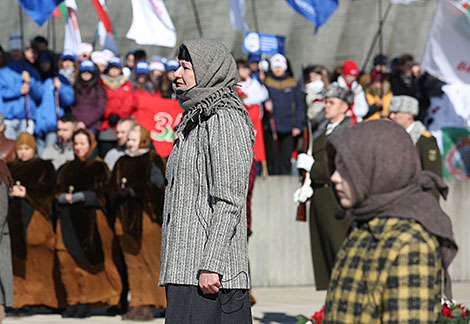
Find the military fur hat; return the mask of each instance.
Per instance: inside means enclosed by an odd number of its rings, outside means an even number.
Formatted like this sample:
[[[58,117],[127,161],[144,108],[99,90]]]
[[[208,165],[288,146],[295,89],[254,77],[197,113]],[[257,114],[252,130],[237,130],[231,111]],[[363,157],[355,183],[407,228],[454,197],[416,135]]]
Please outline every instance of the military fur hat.
[[[389,107],[389,113],[396,112],[410,113],[416,116],[417,116],[419,112],[419,105],[418,100],[413,97],[409,96],[402,95],[398,96],[393,96],[391,99]]]
[[[333,97],[338,98],[344,101],[349,105],[353,104],[354,97],[354,93],[349,89],[340,86],[336,83],[333,83],[327,87],[323,97],[328,98]]]

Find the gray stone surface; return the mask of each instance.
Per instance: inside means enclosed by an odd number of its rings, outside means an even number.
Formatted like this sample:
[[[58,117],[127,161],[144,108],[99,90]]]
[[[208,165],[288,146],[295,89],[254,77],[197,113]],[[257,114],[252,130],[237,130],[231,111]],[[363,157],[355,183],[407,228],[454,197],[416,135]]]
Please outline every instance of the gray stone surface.
[[[317,292],[313,286],[303,286],[299,287],[257,288],[252,291],[258,303],[252,308],[254,324],[293,324],[296,322],[295,315],[302,314],[309,317],[316,311],[320,310],[323,305],[326,294],[325,292]],[[56,315],[37,315],[32,317],[22,318],[15,318],[7,317],[3,324],[44,323],[59,323],[64,324],[85,323],[94,324],[127,323],[136,323],[128,321],[122,321],[120,316],[110,317],[92,317],[84,320],[74,319],[63,319]],[[470,304],[470,283],[454,283],[454,297],[457,302],[469,306]],[[157,319],[147,323],[164,324],[164,319]]]
[[[339,0],[339,7],[325,25],[321,27],[317,35],[313,35],[314,25],[298,14],[283,0],[246,0],[247,12],[245,19],[251,31],[255,29],[252,7],[253,1],[257,9],[260,32],[277,34],[286,36],[286,53],[291,61],[297,77],[302,64],[323,64],[330,68],[340,65],[345,58],[355,59],[361,67],[378,26],[378,0]],[[419,60],[421,56],[436,2],[432,0],[422,0],[412,5],[393,5],[383,29],[383,43],[384,53],[391,56],[397,56],[405,52],[413,54]],[[245,57],[242,48],[243,33],[232,29],[229,17],[229,1],[197,0],[197,4],[204,36],[220,39],[232,50],[236,57]],[[130,48],[141,47],[125,37],[132,20],[131,0],[108,0],[109,16],[114,23],[117,36],[117,44],[122,55]],[[185,40],[199,37],[190,0],[171,1],[167,0],[165,3],[176,27],[178,39],[178,43]],[[2,31],[1,45],[7,48],[8,34],[20,31],[17,0],[1,0],[0,5],[0,27]],[[97,15],[90,1],[78,0],[79,13],[78,17],[83,41],[93,42],[98,19]],[[52,34],[52,23],[46,23],[40,28],[24,13],[25,33],[27,40],[38,34]],[[57,49],[61,49],[63,42],[63,21],[55,17]],[[176,49],[153,47],[145,47],[150,54],[173,56]],[[383,1],[383,12],[390,1]],[[378,45],[373,52],[378,53]]]

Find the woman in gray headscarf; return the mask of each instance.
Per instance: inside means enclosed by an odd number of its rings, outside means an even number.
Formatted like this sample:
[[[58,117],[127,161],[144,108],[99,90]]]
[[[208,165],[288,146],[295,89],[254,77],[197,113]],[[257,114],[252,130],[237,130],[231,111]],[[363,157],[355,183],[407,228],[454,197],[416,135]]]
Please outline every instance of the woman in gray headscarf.
[[[180,66],[175,72],[174,88],[184,112],[182,120],[177,129],[178,136],[167,164],[167,182],[163,220],[161,267],[159,284],[167,287],[167,300],[166,323],[218,323],[237,324],[252,323],[248,291],[249,287],[246,212],[246,198],[253,153],[254,133],[250,118],[234,89],[238,80],[236,63],[229,51],[220,41],[208,39],[201,39],[182,43],[179,49],[178,59]]]

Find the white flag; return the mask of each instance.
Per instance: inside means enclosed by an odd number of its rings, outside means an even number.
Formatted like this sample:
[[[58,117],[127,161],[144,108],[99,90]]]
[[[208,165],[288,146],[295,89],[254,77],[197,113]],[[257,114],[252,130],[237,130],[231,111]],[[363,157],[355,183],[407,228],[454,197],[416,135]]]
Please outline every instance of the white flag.
[[[396,4],[405,4],[407,5],[413,2],[417,2],[419,0],[391,0],[391,3]]]
[[[233,28],[244,32],[248,31],[248,27],[245,21],[244,20],[245,12],[246,14],[245,0],[230,0],[230,17]]]
[[[68,12],[65,25],[64,50],[69,50],[78,55],[79,50],[79,46],[81,43],[81,36],[80,32],[76,13],[77,11],[77,5],[75,0],[66,0],[65,2]]]
[[[127,38],[135,40],[138,45],[156,45],[168,47],[174,47],[176,44],[176,30],[164,4],[163,0],[132,0],[133,20],[130,28],[126,36]]]
[[[118,51],[114,36],[113,34],[107,32],[107,31],[101,19],[98,23],[98,25],[97,30],[99,38],[99,42],[101,46],[101,50],[103,50],[107,49],[111,51],[116,55],[117,55]],[[106,1],[104,0],[99,0],[100,4],[102,5],[103,9],[107,11]]]
[[[430,74],[447,83],[461,82],[470,85],[470,16],[459,4],[454,1],[446,0],[438,0],[435,14],[428,36],[422,60],[422,68]]]

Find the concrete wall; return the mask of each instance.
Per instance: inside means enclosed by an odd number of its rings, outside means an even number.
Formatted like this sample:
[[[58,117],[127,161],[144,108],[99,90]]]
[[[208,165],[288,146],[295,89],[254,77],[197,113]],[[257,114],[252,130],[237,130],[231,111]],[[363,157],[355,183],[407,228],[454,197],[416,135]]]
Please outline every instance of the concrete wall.
[[[323,64],[330,68],[337,66],[346,58],[356,59],[361,67],[378,26],[378,0],[340,0],[338,8],[327,23],[321,27],[317,35],[313,34],[314,26],[291,8],[285,0],[246,0],[247,12],[245,19],[250,29],[254,31],[254,21],[251,6],[255,2],[258,15],[260,32],[277,34],[286,36],[286,53],[292,63],[297,77],[302,64]],[[384,53],[391,56],[397,56],[406,52],[413,54],[419,60],[422,53],[426,37],[435,7],[435,0],[424,0],[412,5],[393,5],[383,29],[384,37]],[[243,33],[232,29],[229,17],[229,0],[196,0],[204,36],[223,40],[237,57],[247,57],[242,51]],[[125,37],[132,20],[131,0],[107,0],[109,16],[114,23],[117,36],[117,44],[122,55],[130,48],[140,47]],[[178,42],[199,37],[194,18],[190,0],[166,0],[165,3],[177,30]],[[5,49],[8,45],[8,34],[19,31],[18,0],[0,0],[0,26],[1,34],[0,43]],[[93,41],[98,19],[90,0],[76,0],[79,8],[78,18],[83,40],[89,42]],[[24,13],[25,36],[27,40],[38,34],[47,35],[49,22],[40,28]],[[153,46],[144,48],[151,54],[170,56],[176,54],[174,49]],[[57,51],[63,48],[63,21],[55,17],[56,27]],[[383,12],[390,1],[383,1]],[[379,50],[376,45],[374,54]]]
[[[301,285],[310,285],[314,283],[313,270],[311,258],[309,230],[308,223],[299,222],[295,221],[296,207],[292,200],[292,195],[299,185],[298,178],[287,176],[271,176],[256,178],[252,202],[252,226],[253,234],[249,242],[249,248],[252,283],[255,287]],[[450,194],[447,201],[442,202],[442,206],[452,219],[455,237],[459,246],[459,251],[450,268],[451,277],[455,281],[470,281],[470,239],[468,233],[470,233],[470,181],[449,180]]]

